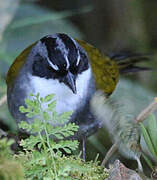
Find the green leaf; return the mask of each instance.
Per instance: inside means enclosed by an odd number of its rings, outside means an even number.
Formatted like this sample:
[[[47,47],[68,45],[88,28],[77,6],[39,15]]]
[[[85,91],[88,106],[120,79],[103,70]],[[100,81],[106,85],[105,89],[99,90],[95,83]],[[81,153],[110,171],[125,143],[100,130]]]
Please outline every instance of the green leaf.
[[[40,137],[31,135],[30,137],[24,140],[21,140],[20,145],[25,149],[26,148],[28,150],[33,150],[36,144],[41,143],[40,141]]]
[[[63,112],[59,117],[61,123],[67,123],[70,118],[71,114],[72,116],[73,111],[69,111],[67,112]]]
[[[151,114],[147,117],[148,125],[147,129],[150,137],[153,144],[154,149],[156,153],[157,156],[157,121],[154,115],[152,114]]]
[[[56,100],[52,101],[49,105],[48,103],[48,110],[51,111],[56,107]]]
[[[143,153],[142,154],[142,155],[144,159],[150,168],[153,170],[153,166],[152,163],[147,156]]]
[[[49,94],[51,95],[47,95],[44,99],[44,102],[48,102],[52,100],[54,96],[54,94]]]
[[[156,152],[155,151],[150,137],[146,129],[143,124],[144,123],[139,123],[141,130],[143,136],[146,143],[148,147],[148,148],[153,155],[156,156]]]
[[[27,98],[26,100],[25,98],[25,104],[28,106],[32,106],[30,107],[34,106],[34,104],[33,100],[31,100]]]
[[[20,112],[23,113],[29,112],[31,111],[23,106],[20,106],[19,109]]]
[[[40,121],[42,120],[40,120],[36,118],[35,118],[33,123],[32,124],[32,133],[36,133],[41,132],[44,130],[44,123]]]
[[[68,137],[74,135],[74,131],[75,133],[78,129],[78,126],[73,123],[67,123],[69,124],[65,124],[64,126],[56,126],[56,127],[52,129],[51,127],[48,127],[48,131],[50,134],[55,136],[56,138],[61,140],[62,139],[64,138],[62,137]]]
[[[30,112],[25,115],[29,118],[31,118],[37,114],[33,112]]]
[[[40,113],[40,109],[36,104],[34,107],[34,111],[33,111],[35,115],[41,114]]]
[[[18,124],[19,128],[20,128],[24,129],[28,131],[31,131],[32,129],[32,125],[27,123],[26,121],[22,121]]]
[[[40,93],[37,93],[36,98],[37,99],[39,99]]]
[[[50,116],[48,112],[44,111],[43,114],[44,121],[45,120],[47,121],[50,120]]]
[[[44,101],[43,97],[40,98],[41,103],[45,102]]]
[[[71,149],[70,149],[66,147],[64,147],[64,151],[69,154],[72,152]]]
[[[59,134],[55,133],[54,136],[59,140],[65,139],[64,138],[64,136],[63,135],[58,133]]]
[[[52,121],[57,123],[58,121],[58,115],[56,111],[54,110],[53,109],[52,116]]]
[[[70,111],[62,113],[60,117],[64,119],[67,119],[72,115],[73,111]]]
[[[77,149],[79,144],[77,140],[63,140],[61,141],[57,144],[54,146],[59,149],[60,148],[64,149],[67,153],[71,153],[72,150],[76,150]]]
[[[29,96],[34,97],[34,94],[30,93]]]

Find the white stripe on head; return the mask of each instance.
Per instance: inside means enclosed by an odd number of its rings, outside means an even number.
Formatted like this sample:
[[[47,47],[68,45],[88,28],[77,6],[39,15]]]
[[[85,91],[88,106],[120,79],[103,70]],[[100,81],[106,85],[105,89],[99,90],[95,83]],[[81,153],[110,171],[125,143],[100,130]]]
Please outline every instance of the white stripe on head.
[[[77,49],[78,56],[76,64],[77,67],[80,61],[81,56],[80,55],[79,47],[76,41],[72,38],[71,39],[75,45],[78,50]]]
[[[49,64],[53,69],[57,71],[58,70],[59,70],[58,66],[52,63],[49,59],[48,57],[47,60]]]
[[[78,51],[78,56],[76,64],[76,66],[78,66],[80,61],[80,53],[78,49],[77,53]]]
[[[67,71],[70,66],[70,64],[67,56],[64,56],[67,64],[66,69]]]
[[[46,47],[45,44],[40,41],[39,41],[37,45],[36,45],[38,48],[38,52],[42,57],[44,53],[44,55],[49,64],[53,69],[57,71],[58,70],[59,70],[58,66],[52,63],[49,58],[48,56],[48,52]],[[47,37],[49,37],[48,35]],[[42,43],[42,47],[41,45]]]
[[[67,49],[66,48],[63,42],[57,35],[58,34],[54,35],[53,34],[53,38],[56,38],[56,42],[58,46],[55,48],[58,49],[62,52],[63,52],[63,55],[66,61],[66,69],[68,69],[70,65],[68,58],[68,54],[69,50]],[[59,67],[57,65],[50,61],[49,57],[48,56],[48,52],[46,47],[44,42],[43,44],[40,40],[37,45],[37,46],[41,46],[40,45],[41,44],[45,45],[43,46],[40,47],[38,51],[41,56],[43,56],[43,51],[45,56],[45,57],[49,64],[53,69],[57,71],[58,69],[59,71]],[[50,35],[48,36],[47,35],[47,39],[49,37],[52,38],[52,36]]]

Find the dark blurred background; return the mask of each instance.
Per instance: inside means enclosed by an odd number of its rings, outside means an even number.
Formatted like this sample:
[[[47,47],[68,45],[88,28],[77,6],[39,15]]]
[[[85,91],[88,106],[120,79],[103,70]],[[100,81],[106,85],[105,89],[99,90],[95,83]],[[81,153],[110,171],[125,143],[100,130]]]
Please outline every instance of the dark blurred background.
[[[15,58],[22,50],[35,41],[48,34],[52,34],[58,32],[62,32],[67,33],[74,37],[85,40],[101,50],[103,53],[110,53],[124,51],[143,53],[150,56],[151,61],[146,62],[145,65],[153,68],[153,70],[149,72],[144,72],[123,78],[119,86],[116,91],[119,97],[126,96],[121,101],[122,103],[126,103],[125,99],[128,99],[127,106],[131,108],[127,110],[130,114],[134,113],[134,116],[151,101],[157,92],[157,71],[156,73],[157,65],[157,0],[85,0],[26,0],[4,0],[6,1],[0,0],[0,71],[0,98],[3,97],[6,92],[5,77],[9,67]],[[15,129],[15,125],[8,112],[6,102],[0,108],[0,121],[6,123],[13,129]],[[106,149],[103,149],[106,144],[101,136],[99,138],[102,143],[91,138],[91,145],[94,141],[96,148],[94,155],[98,152],[105,156]],[[134,102],[128,104],[129,100]]]
[[[151,59],[155,60],[157,43],[157,24],[156,20],[157,16],[157,2],[154,0],[119,0],[121,1],[113,0],[100,0],[96,1],[92,0],[67,0],[63,1],[59,0],[15,0],[13,4],[11,0],[7,0],[6,2],[0,1],[0,13],[4,15],[1,17],[2,21],[6,21],[6,25],[1,24],[3,30],[1,34],[1,48],[0,52],[1,56],[1,60],[10,63],[17,54],[29,44],[47,34],[58,32],[64,32],[76,37],[83,39],[99,48],[101,51],[109,53],[114,52],[125,51],[138,52],[152,55]],[[148,80],[149,86],[157,90],[155,83]],[[150,78],[148,74],[146,78],[140,77],[142,82]],[[150,65],[156,65],[155,61],[153,63],[149,62]],[[3,69],[0,71],[7,71]]]

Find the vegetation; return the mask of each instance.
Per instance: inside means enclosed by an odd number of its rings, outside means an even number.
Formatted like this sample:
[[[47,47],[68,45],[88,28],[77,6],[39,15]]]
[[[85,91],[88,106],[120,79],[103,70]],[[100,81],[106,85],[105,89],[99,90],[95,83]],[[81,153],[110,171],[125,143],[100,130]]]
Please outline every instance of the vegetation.
[[[105,167],[99,165],[100,163],[97,158],[93,161],[85,162],[80,158],[81,154],[76,153],[79,144],[77,140],[71,140],[69,137],[73,136],[76,131],[78,130],[78,126],[73,123],[67,123],[72,112],[66,112],[60,115],[59,116],[55,110],[56,104],[56,100],[53,99],[54,95],[52,94],[45,97],[40,97],[39,93],[36,95],[31,94],[29,99],[25,99],[26,107],[22,106],[20,107],[20,111],[30,118],[34,118],[33,123],[29,124],[25,121],[21,121],[19,127],[30,134],[29,137],[20,141],[20,146],[23,148],[15,154],[10,150],[11,145],[15,142],[12,140],[8,140],[5,138],[0,139],[0,179],[4,180],[15,179],[35,179],[42,180],[53,179],[57,180],[66,179],[72,179],[99,180],[107,178],[109,174],[109,170],[103,168]],[[147,126],[140,122],[138,126],[139,126],[141,130],[141,134],[144,138],[145,143],[148,151],[145,153],[141,151],[144,158],[149,167],[153,170],[153,174],[156,173],[155,168],[155,162],[157,162],[157,138],[157,122],[154,115],[150,114],[146,120],[147,122]],[[132,141],[127,141],[126,145],[136,140],[131,138]],[[52,121],[57,125],[52,125]],[[128,136],[128,130],[127,133]]]
[[[22,50],[29,45],[45,35],[61,32],[67,33],[74,37],[86,40],[105,52],[109,53],[114,51],[119,52],[125,50],[132,52],[138,52],[151,55],[150,60],[146,64],[156,69],[157,61],[156,62],[157,52],[156,19],[157,13],[156,9],[157,1],[152,0],[148,1],[141,0],[139,1],[132,1],[128,0],[122,1],[113,1],[115,0],[106,1],[102,0],[98,1],[90,1],[78,0],[59,3],[58,0],[51,1],[33,0],[14,0],[14,4],[11,0],[6,0],[1,2],[0,11],[1,22],[0,35],[0,129],[0,134],[3,129],[7,130],[16,131],[16,124],[10,115],[8,111],[6,100],[6,87],[5,78],[9,67],[13,61]],[[78,148],[78,142],[69,140],[68,137],[72,135],[78,127],[73,124],[64,126],[70,112],[61,116],[54,113],[53,116],[59,119],[63,124],[63,131],[59,132],[59,127],[50,127],[49,123],[49,114],[45,109],[39,110],[39,104],[46,100],[38,98],[40,102],[33,105],[34,102],[27,100],[28,108],[21,107],[21,111],[26,112],[30,118],[36,114],[38,117],[31,125],[24,122],[21,123],[20,127],[33,133],[28,139],[21,140],[21,147],[25,150],[16,154],[9,149],[13,142],[9,137],[0,139],[0,179],[4,180],[17,179],[29,179],[34,178],[38,179],[39,177],[46,178],[55,176],[62,177],[62,179],[74,179],[101,178],[105,177],[109,173],[102,167],[100,167],[98,161],[88,162],[83,162],[79,155],[70,155]],[[125,119],[129,119],[131,123],[119,128],[121,135],[125,143],[120,143],[128,155],[136,153],[129,150],[132,146],[131,142],[141,148],[138,151],[141,157],[144,173],[148,176],[156,177],[157,156],[156,141],[157,134],[156,129],[157,113],[151,114],[145,121],[138,124],[132,122],[142,109],[153,100],[156,95],[157,86],[156,85],[156,71],[144,72],[121,79],[112,98],[114,95],[121,112],[127,115]],[[106,155],[107,150],[112,146],[113,139],[117,136],[117,132],[112,131],[111,141],[105,137],[109,137],[104,128],[101,128],[97,134],[89,138],[87,152],[88,159],[93,159],[98,152],[100,163]],[[128,168],[136,169],[137,165],[132,161],[128,160],[129,156],[126,157],[124,161]],[[52,129],[56,140],[49,137],[52,132]],[[133,137],[132,141],[127,141],[127,137]],[[92,153],[88,152],[90,148],[94,149]],[[118,117],[116,112],[112,118]],[[37,96],[32,96],[32,98],[37,100]],[[36,107],[33,112],[31,107]],[[41,131],[37,131],[40,125]],[[63,155],[64,151],[68,156]],[[147,162],[143,163],[143,158]],[[7,128],[2,127],[5,124]],[[51,106],[55,106],[55,102]],[[66,135],[66,140],[63,139]],[[53,170],[56,166],[56,171]]]
[[[140,123],[141,132],[144,139],[144,142],[146,146],[145,151],[145,155],[143,152],[143,156],[149,166],[152,170],[155,170],[155,165],[157,162],[157,121],[154,115],[152,114],[150,114],[146,120],[147,120],[147,124],[145,125],[142,123]]]
[[[67,123],[72,112],[66,112],[60,115],[55,111],[56,103],[53,99],[54,95],[49,95],[44,98],[40,97],[38,93],[37,95],[31,95],[31,100],[26,98],[25,102],[27,106],[26,108],[22,106],[20,107],[20,111],[27,114],[25,115],[30,118],[35,117],[33,124],[29,124],[23,120],[18,126],[31,134],[27,139],[21,139],[20,145],[24,150],[17,153],[19,154],[13,155],[8,147],[14,142],[4,139],[0,140],[0,143],[4,146],[0,149],[0,153],[5,159],[1,159],[0,174],[1,179],[7,180],[7,178],[16,179],[14,173],[16,173],[18,178],[19,179],[23,177],[23,169],[24,171],[24,178],[32,180],[36,179],[40,180],[45,179],[43,180],[53,179],[57,180],[66,179],[72,180],[76,179],[95,180],[101,180],[105,179],[108,175],[108,171],[99,165],[97,160],[88,162],[84,162],[80,157],[80,155],[72,155],[66,156],[63,154],[70,154],[78,148],[78,140],[65,140],[70,136],[74,135],[78,128],[74,123]],[[63,125],[59,126],[53,126],[49,123],[52,121]],[[43,103],[47,103],[47,108],[43,108]],[[9,159],[10,159],[14,162],[9,165]],[[14,172],[14,168],[17,168],[15,172]],[[7,169],[4,171],[2,170]]]

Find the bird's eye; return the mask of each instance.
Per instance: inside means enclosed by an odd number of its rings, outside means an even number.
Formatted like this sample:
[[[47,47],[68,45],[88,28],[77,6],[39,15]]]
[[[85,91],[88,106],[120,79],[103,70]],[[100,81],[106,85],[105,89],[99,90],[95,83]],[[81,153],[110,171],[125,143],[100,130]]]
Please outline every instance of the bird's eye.
[[[65,76],[67,75],[67,71],[65,70],[61,70],[57,72],[60,77]]]
[[[86,59],[87,57],[85,54],[80,52],[81,57],[82,59]]]
[[[78,67],[76,66],[70,66],[70,72],[73,74],[77,74],[78,72]]]
[[[49,72],[50,70],[52,74],[53,73],[55,76],[56,77],[62,77],[66,75],[67,73],[67,71],[62,69],[63,70],[56,70],[52,68],[54,67],[48,66]]]

